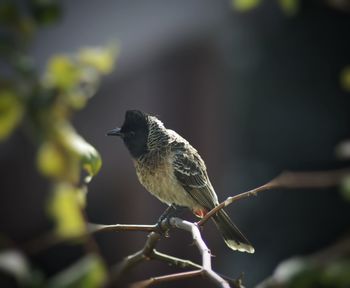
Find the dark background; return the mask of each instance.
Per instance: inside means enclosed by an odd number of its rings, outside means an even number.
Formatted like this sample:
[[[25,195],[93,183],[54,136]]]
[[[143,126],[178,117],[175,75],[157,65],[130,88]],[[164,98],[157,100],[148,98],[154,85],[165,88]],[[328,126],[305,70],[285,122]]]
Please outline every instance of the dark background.
[[[302,1],[298,13],[292,17],[286,16],[275,2],[269,1],[246,13],[234,11],[228,1],[207,0],[189,1],[62,1],[63,17],[58,25],[41,30],[31,49],[39,66],[43,68],[50,55],[60,52],[73,52],[85,45],[99,45],[117,39],[121,49],[115,72],[104,80],[98,93],[74,119],[77,130],[102,153],[103,168],[89,187],[87,214],[91,222],[107,224],[122,223],[152,224],[166,207],[148,194],[138,182],[129,156],[121,141],[105,137],[106,130],[121,124],[126,110],[135,108],[158,116],[168,128],[173,129],[190,141],[199,151],[206,162],[211,180],[221,200],[267,182],[283,170],[320,170],[337,168],[347,165],[335,158],[335,146],[350,135],[350,94],[342,90],[339,79],[342,69],[350,63],[350,18],[347,12],[335,9],[325,1]],[[314,252],[332,243],[349,232],[350,208],[336,189],[323,190],[275,190],[232,205],[226,210],[254,245],[256,252],[252,255],[230,251],[218,235],[212,224],[206,225],[203,235],[214,255],[213,264],[216,271],[234,277],[244,271],[246,287],[252,287],[270,275],[279,262],[294,255],[302,255]],[[33,165],[35,161],[35,148],[20,131],[1,145],[0,156],[1,165],[0,198],[1,231],[11,236],[15,243],[24,243],[38,236],[51,225],[43,209],[48,185],[41,178]],[[97,235],[97,240],[103,256],[110,266],[143,246],[146,234],[139,232]],[[79,257],[80,249],[73,246],[59,246],[33,256],[32,261],[50,276]],[[192,247],[189,235],[180,231],[173,231],[170,238],[160,243],[159,249],[186,258],[199,260],[198,252]],[[174,271],[163,263],[145,263],[131,272],[130,279],[142,279]],[[207,281],[197,280],[178,282],[172,287],[211,287]]]

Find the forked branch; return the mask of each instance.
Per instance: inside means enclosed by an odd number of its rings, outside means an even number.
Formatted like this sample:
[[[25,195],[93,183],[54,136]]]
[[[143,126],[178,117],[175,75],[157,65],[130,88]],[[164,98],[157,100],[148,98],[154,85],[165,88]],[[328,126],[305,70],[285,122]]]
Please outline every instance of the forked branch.
[[[165,220],[161,223],[162,228],[165,232],[171,228],[176,228],[185,230],[191,233],[196,245],[202,256],[202,266],[187,260],[178,258],[156,251],[155,247],[162,234],[157,225],[105,225],[91,224],[88,229],[92,232],[142,231],[150,232],[147,240],[143,249],[134,254],[127,257],[111,272],[113,276],[112,281],[118,280],[125,272],[141,262],[153,259],[163,261],[174,266],[184,268],[191,268],[196,270],[150,278],[146,280],[134,283],[131,287],[135,288],[148,287],[152,285],[172,281],[193,277],[202,276],[207,277],[214,282],[217,286],[227,288],[229,287],[242,288],[240,279],[236,280],[232,280],[213,271],[211,265],[211,256],[210,251],[202,239],[198,226],[202,226],[216,213],[221,209],[237,201],[251,196],[255,196],[260,192],[278,188],[284,189],[297,188],[326,188],[338,185],[345,177],[350,175],[350,168],[337,170],[317,172],[284,172],[269,182],[261,186],[228,198],[206,214],[198,223],[193,223],[177,218],[172,218]]]
[[[163,229],[167,230],[171,228],[178,228],[190,232],[194,241],[202,256],[202,265],[199,265],[188,260],[178,258],[156,251],[155,247],[162,234],[154,231],[150,233],[143,249],[125,258],[112,272],[113,277],[112,282],[120,279],[123,274],[136,265],[144,261],[154,259],[163,261],[175,266],[183,268],[195,268],[196,270],[156,277],[151,278],[146,280],[134,283],[131,287],[144,287],[169,281],[173,281],[201,275],[201,276],[206,277],[216,284],[218,287],[227,288],[231,287],[228,282],[238,288],[242,286],[238,285],[234,285],[237,281],[228,278],[227,282],[222,276],[212,270],[211,261],[211,255],[210,251],[203,240],[197,225],[193,223],[174,217],[169,220],[170,221],[164,220],[162,224]]]

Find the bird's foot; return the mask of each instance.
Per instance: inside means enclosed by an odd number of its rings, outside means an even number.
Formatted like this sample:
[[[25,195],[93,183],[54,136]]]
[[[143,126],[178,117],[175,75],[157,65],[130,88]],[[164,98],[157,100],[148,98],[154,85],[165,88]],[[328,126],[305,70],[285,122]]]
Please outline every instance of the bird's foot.
[[[167,233],[171,225],[169,221],[170,221],[171,218],[176,217],[182,214],[187,208],[188,207],[181,206],[174,204],[171,205],[167,207],[167,208],[159,218],[156,225],[159,231],[166,236],[168,235]]]

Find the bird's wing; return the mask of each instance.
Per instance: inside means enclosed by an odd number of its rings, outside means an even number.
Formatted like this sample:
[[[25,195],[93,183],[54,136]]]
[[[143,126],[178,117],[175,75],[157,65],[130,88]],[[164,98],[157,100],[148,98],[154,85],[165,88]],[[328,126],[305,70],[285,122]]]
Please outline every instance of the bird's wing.
[[[177,179],[183,187],[197,203],[204,207],[208,209],[212,209],[218,202],[217,197],[207,175],[206,168],[204,162],[199,155],[195,149],[191,147],[186,143],[174,143],[172,149],[174,153],[174,162],[173,160],[174,173]]]

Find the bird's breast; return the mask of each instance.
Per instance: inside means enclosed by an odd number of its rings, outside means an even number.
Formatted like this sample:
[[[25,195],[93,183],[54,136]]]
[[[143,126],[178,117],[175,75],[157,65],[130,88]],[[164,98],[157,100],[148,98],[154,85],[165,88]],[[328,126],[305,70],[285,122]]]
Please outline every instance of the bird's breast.
[[[134,161],[137,175],[140,182],[148,191],[159,199],[167,204],[175,204],[188,207],[196,207],[197,205],[178,181],[174,173],[173,160],[171,152],[162,152],[147,153],[150,155],[145,155],[140,159]]]

